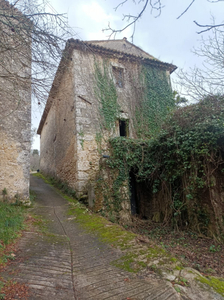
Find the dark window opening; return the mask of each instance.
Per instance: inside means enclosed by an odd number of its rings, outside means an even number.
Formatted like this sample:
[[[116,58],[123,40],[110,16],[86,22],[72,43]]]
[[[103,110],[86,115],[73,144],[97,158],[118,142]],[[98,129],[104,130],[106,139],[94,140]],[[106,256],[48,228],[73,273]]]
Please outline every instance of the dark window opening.
[[[123,68],[115,67],[113,67],[113,74],[115,78],[116,82],[116,85],[121,88],[125,87],[124,86],[124,75]]]
[[[127,137],[128,133],[128,129],[127,127],[128,121],[120,120],[119,121],[119,126],[120,136]]]

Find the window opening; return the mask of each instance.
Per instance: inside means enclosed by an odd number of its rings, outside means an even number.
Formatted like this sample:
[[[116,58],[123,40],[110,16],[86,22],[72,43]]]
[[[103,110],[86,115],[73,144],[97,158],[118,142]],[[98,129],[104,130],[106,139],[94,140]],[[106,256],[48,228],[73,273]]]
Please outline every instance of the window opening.
[[[127,128],[127,124],[128,122],[123,120],[119,120],[119,124],[120,136],[127,137],[127,132],[128,132]]]
[[[124,84],[123,68],[115,67],[113,67],[113,74],[115,78],[116,81],[116,85],[121,88],[123,88]]]

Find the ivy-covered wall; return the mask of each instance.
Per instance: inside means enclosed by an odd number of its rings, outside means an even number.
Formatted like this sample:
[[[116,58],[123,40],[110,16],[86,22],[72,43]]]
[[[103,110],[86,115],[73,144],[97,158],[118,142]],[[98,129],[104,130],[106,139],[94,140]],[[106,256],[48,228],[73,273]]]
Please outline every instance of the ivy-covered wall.
[[[132,167],[128,168],[124,167],[123,157],[130,152],[120,146],[121,141],[133,143],[142,143],[160,132],[162,128],[161,126],[175,106],[173,94],[171,88],[169,74],[164,70],[154,67],[141,64],[138,65],[127,63],[123,65],[125,72],[125,80],[124,85],[127,87],[122,90],[116,87],[111,68],[111,62],[107,60],[103,60],[103,64],[100,65],[98,61],[95,61],[95,95],[99,103],[99,123],[100,125],[98,134],[99,140],[107,141],[103,148],[99,142],[99,152],[110,154],[113,141],[117,141],[118,145],[113,145],[121,157],[121,161],[117,161],[113,160],[113,165],[111,165],[111,158],[102,158],[100,161],[100,168],[94,180],[95,190],[95,210],[102,210],[103,215],[105,212],[111,219],[118,219],[124,223],[129,222],[131,217],[131,211],[137,212],[135,207],[131,203],[131,194],[130,173],[135,171]],[[128,137],[120,137],[116,127],[116,121],[122,118],[125,113],[128,123]],[[136,183],[139,191],[142,190],[141,194],[146,194],[148,190],[147,185],[140,183]],[[145,210],[149,210],[149,206],[146,200],[139,209],[139,213],[143,215]],[[130,160],[134,159],[134,154],[131,154]],[[139,165],[141,161],[137,160],[135,165]],[[108,137],[110,138],[110,144],[108,144]]]
[[[121,204],[127,202],[128,196],[119,192],[129,183],[129,194],[132,190],[130,186],[135,185],[134,191],[137,201],[137,208],[140,215],[153,221],[171,225],[176,228],[189,228],[208,235],[220,235],[224,229],[224,178],[223,174],[224,168],[224,98],[220,96],[206,98],[197,104],[176,109],[163,124],[160,131],[150,139],[143,139],[114,138],[110,139],[110,158],[105,161],[106,168],[102,165],[103,170],[107,170],[108,181],[112,172],[113,182],[109,191],[105,188],[106,184],[102,180],[101,191],[107,204],[108,194],[111,202],[118,213],[115,217],[120,218],[119,212],[123,209]],[[104,211],[110,211],[111,207],[103,206]],[[135,182],[131,180],[133,174]]]
[[[122,66],[124,70],[124,88],[117,88],[114,78],[111,61],[104,59],[103,62],[95,61],[95,95],[99,103],[99,117],[100,129],[112,132],[115,130],[116,120],[121,119],[124,112],[129,122],[129,137],[134,138],[149,138],[159,132],[164,121],[169,113],[173,110],[175,103],[171,87],[169,74],[166,70],[162,70],[156,67],[149,65],[139,64],[127,62],[123,62]]]

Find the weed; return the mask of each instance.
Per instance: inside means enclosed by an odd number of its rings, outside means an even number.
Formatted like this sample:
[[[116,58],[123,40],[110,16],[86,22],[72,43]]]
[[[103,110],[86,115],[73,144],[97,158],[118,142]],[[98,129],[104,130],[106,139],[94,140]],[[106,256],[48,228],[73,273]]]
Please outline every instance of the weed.
[[[19,194],[17,192],[14,197],[15,201],[13,204],[14,205],[19,206],[23,203],[21,203],[21,198]]]
[[[180,287],[176,286],[174,286],[174,290],[175,288],[176,292],[181,293],[181,291]]]
[[[176,279],[176,283],[183,286],[189,286],[189,284],[187,280],[188,279],[186,279],[183,277],[179,277],[177,281]]]
[[[7,189],[5,187],[2,191],[3,199],[5,203],[8,199],[7,195],[8,195]]]
[[[219,244],[216,248],[216,246],[212,244],[209,248],[209,251],[212,252],[219,252],[221,248]]]
[[[30,191],[30,200],[32,204],[34,203],[36,196],[35,191],[34,193],[31,189]]]

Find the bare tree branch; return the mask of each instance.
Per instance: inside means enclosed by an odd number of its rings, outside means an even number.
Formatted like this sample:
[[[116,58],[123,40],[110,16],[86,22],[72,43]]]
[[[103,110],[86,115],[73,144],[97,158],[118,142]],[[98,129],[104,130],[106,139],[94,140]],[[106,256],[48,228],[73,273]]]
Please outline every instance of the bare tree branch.
[[[197,32],[199,34],[209,31],[215,28],[222,27],[224,26],[224,23],[219,24],[215,25],[202,25],[198,23],[195,21],[194,22],[198,27],[207,28],[201,31]]]
[[[129,27],[133,26],[133,30],[131,38],[133,42],[133,40],[137,22],[142,16],[145,12],[148,6],[152,7],[151,8],[151,15],[154,11],[158,13],[153,17],[159,17],[161,14],[164,7],[163,2],[165,0],[139,0],[137,4],[138,5],[143,2],[145,2],[144,6],[143,7],[138,14],[134,15],[130,14],[127,14],[123,15],[123,21],[127,21],[128,23],[127,25],[120,29],[116,29],[111,27],[109,22],[108,27],[108,28],[102,30],[104,31],[108,31],[111,33],[107,36],[110,37],[108,38],[115,37],[117,33],[121,33]],[[224,23],[219,24],[215,25],[202,25],[200,24],[196,21],[193,22],[199,27],[203,27],[207,28],[197,33],[203,33],[212,29],[216,27],[223,27]],[[190,4],[189,4],[184,11],[176,18],[179,19],[189,11],[189,10],[196,1],[197,0],[191,0]],[[117,11],[119,7],[123,6],[128,3],[128,0],[123,0],[114,8],[116,12]],[[221,2],[224,2],[224,0],[203,0],[213,4]]]
[[[223,42],[224,36],[224,32],[214,28],[213,33],[209,38],[205,39],[202,36],[201,43],[201,47],[194,50],[194,54],[199,57],[203,59],[202,67],[196,67],[192,68],[187,71],[181,70],[177,73],[178,77],[177,84],[183,88],[185,92],[181,91],[181,94],[185,95],[193,99],[198,100],[202,99],[206,95],[224,94],[224,63],[223,65],[224,57],[224,46]]]
[[[122,5],[124,4],[129,0],[124,0],[124,1],[118,4],[114,9],[116,11],[120,6],[124,6]]]
[[[189,9],[193,4],[195,1],[196,0],[192,0],[192,1],[188,6],[177,18],[178,19],[182,17]]]
[[[33,98],[37,99],[38,104],[44,102],[46,99],[52,83],[66,40],[71,37],[72,33],[67,23],[67,19],[64,15],[48,11],[45,0],[41,0],[37,2],[32,0],[11,0],[11,4],[4,0],[0,0],[0,82],[0,94],[2,97],[11,94],[11,99],[17,103],[22,96],[18,92],[18,87],[23,86],[32,85],[32,90]],[[16,107],[12,102],[12,110]]]
[[[123,20],[127,19],[128,21],[132,19],[133,20],[126,25],[126,26],[121,29],[116,30],[110,27],[110,24],[108,24],[108,28],[102,30],[104,31],[102,32],[107,31],[111,31],[111,35],[110,33],[109,38],[114,35],[115,37],[116,35],[116,34],[121,32],[128,28],[129,27],[133,25],[140,19],[144,12],[148,4],[149,0],[146,0],[146,2],[143,8],[140,13],[136,16],[129,15],[125,15],[123,16]],[[122,4],[128,1],[127,0],[120,3],[120,5],[124,5]],[[132,36],[132,40],[133,40],[134,32],[133,32]],[[120,6],[118,5],[115,9],[116,9]],[[135,27],[134,25],[134,29],[135,31]],[[152,0],[150,0],[151,3]]]

